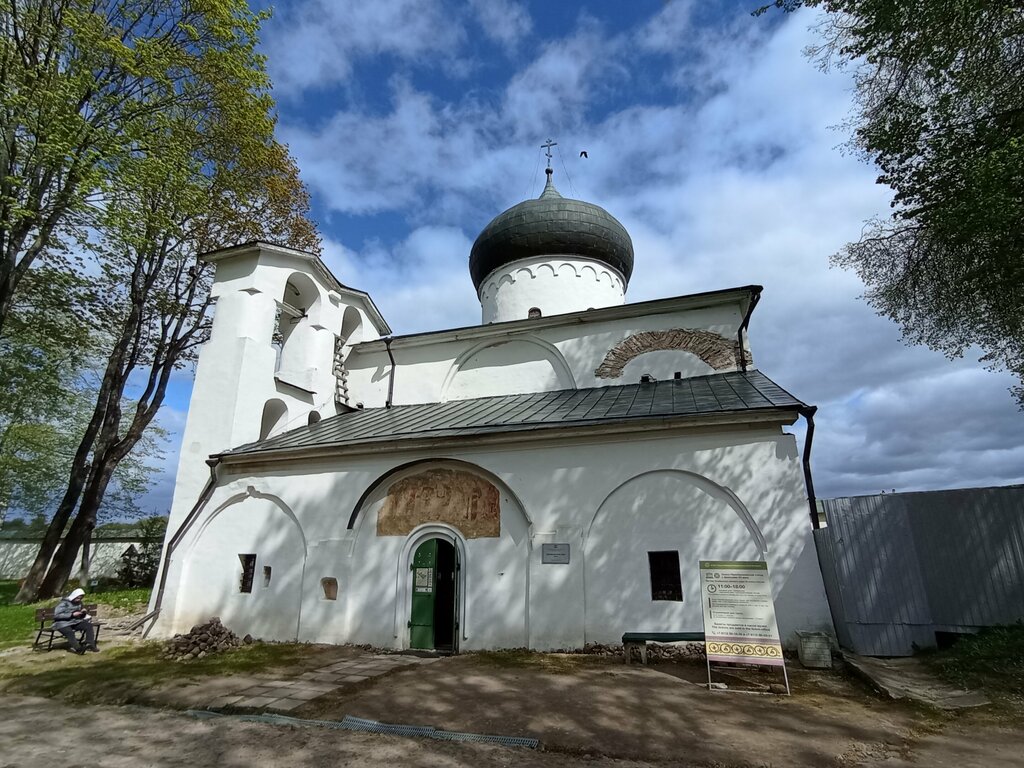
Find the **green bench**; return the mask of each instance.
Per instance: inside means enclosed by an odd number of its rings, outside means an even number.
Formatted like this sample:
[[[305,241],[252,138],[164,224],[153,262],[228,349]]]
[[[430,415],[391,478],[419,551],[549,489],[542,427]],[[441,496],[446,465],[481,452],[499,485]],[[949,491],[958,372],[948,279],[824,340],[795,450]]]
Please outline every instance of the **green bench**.
[[[647,655],[646,642],[668,643],[677,642],[705,642],[705,632],[628,632],[623,634],[622,639],[625,660],[627,664],[631,663],[631,651],[634,646],[639,649],[642,663],[647,665]]]

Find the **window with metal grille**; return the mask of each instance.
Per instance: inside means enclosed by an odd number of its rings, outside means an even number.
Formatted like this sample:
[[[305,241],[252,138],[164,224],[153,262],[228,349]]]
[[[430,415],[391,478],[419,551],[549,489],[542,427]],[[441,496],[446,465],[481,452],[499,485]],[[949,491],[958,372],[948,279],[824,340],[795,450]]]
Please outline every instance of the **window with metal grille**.
[[[679,556],[677,551],[656,551],[648,553],[650,573],[652,600],[683,601],[682,595]]]
[[[239,554],[238,556],[241,563],[242,569],[239,586],[240,593],[251,593],[254,579],[256,560],[256,554]]]

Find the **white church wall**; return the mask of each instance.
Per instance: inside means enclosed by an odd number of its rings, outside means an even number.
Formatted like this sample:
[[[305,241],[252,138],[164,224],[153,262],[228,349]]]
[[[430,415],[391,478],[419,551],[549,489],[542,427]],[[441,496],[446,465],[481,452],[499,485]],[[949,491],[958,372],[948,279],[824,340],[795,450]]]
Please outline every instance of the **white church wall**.
[[[184,432],[170,520],[171,528],[180,523],[194,504],[209,476],[206,459],[212,454],[307,424],[313,411],[321,418],[336,414],[335,339],[344,329],[353,339],[372,339],[379,336],[359,297],[344,295],[325,282],[311,256],[282,249],[254,246],[248,250],[222,258],[214,257],[217,269],[212,291],[216,299],[211,337],[199,352],[192,398]],[[280,351],[273,344],[275,317],[282,301],[304,311],[300,318],[281,311],[281,328],[286,341]],[[267,435],[263,435],[265,409],[270,402],[276,415]]]
[[[573,376],[560,353],[550,344],[530,336],[493,343],[487,342],[473,346],[452,363],[441,389],[440,400],[444,401],[516,393],[527,393],[576,388]]]
[[[795,439],[770,428],[726,432],[684,432],[501,444],[482,447],[325,459],[225,478],[194,527],[198,531],[215,510],[251,484],[258,498],[279,497],[308,544],[302,591],[299,639],[313,642],[363,642],[400,649],[408,643],[406,594],[408,536],[375,536],[377,513],[386,483],[366,500],[351,531],[347,524],[364,491],[394,468],[441,453],[494,480],[501,493],[501,537],[465,541],[465,604],[463,649],[528,646],[539,649],[578,647],[589,641],[614,641],[628,630],[700,631],[696,559],[724,557],[758,558],[763,545],[771,572],[780,629],[789,643],[796,629],[830,629],[830,618],[819,571],[812,567],[814,553]],[[156,625],[159,634],[187,631],[195,611],[184,621],[181,605],[206,605],[197,595],[214,583],[219,590],[237,589],[239,547],[250,546],[269,562],[279,541],[290,553],[284,560],[299,560],[296,547],[274,533],[284,518],[261,513],[221,528],[209,527],[217,536],[196,546],[201,558],[180,551],[172,557],[166,598],[175,608]],[[678,550],[684,599],[680,605],[651,600],[647,551]],[[542,543],[570,543],[569,565],[541,563]],[[263,608],[285,614],[295,609],[295,598],[268,591]],[[321,579],[338,579],[337,600],[324,599]],[[236,605],[219,597],[208,605],[211,610]],[[184,562],[190,569],[182,583]]]
[[[352,642],[402,644],[409,615],[410,596],[407,586],[412,555],[419,543],[436,533],[457,541],[462,558],[461,577],[466,588],[461,597],[460,614],[461,647],[468,650],[501,647],[521,647],[527,644],[527,607],[529,539],[529,521],[515,497],[497,477],[484,473],[474,464],[438,460],[418,463],[387,478],[359,507],[352,534],[350,583],[367,586],[355,590],[348,604],[347,622]],[[378,535],[378,517],[387,494],[393,484],[435,469],[449,469],[482,476],[498,488],[500,508],[500,536],[468,539],[452,525],[434,523],[419,526],[406,536]]]
[[[743,314],[738,301],[719,305],[595,321],[529,326],[513,330],[494,328],[493,335],[474,333],[450,337],[444,334],[396,339],[391,348],[396,364],[393,404],[408,404],[569,388],[587,388],[638,382],[641,373],[650,373],[658,379],[672,378],[677,370],[684,377],[706,375],[717,371],[692,352],[673,349],[639,352],[625,366],[621,374],[606,378],[596,373],[610,350],[632,343],[627,340],[644,332],[664,332],[680,329],[710,332],[718,338],[719,349],[728,349],[730,360]],[[349,384],[353,399],[369,407],[382,407],[386,401],[391,365],[383,343],[356,345],[348,362]],[[736,370],[735,363],[719,370]]]
[[[183,631],[216,615],[237,634],[294,641],[298,633],[306,548],[301,528],[285,505],[272,498],[236,494],[214,509],[201,523],[180,554],[183,564],[172,623]],[[242,555],[256,556],[249,591],[242,591]]]
[[[702,624],[701,596],[696,578],[699,560],[759,560],[764,558],[758,529],[750,530],[751,520],[744,520],[747,511],[722,489],[700,475],[673,469],[658,469],[636,476],[614,490],[599,506],[585,536],[586,639],[590,642],[619,642],[624,626],[640,631],[669,631],[670,626],[698,632]],[[653,600],[648,552],[676,552],[682,576],[682,600]],[[621,563],[634,564],[631,577],[622,577]]]
[[[581,257],[542,256],[520,260],[495,270],[486,277],[480,286],[478,293],[482,309],[482,324],[527,319],[531,310],[538,310],[544,316],[554,315],[623,304],[625,297],[625,282],[621,274],[600,261]]]

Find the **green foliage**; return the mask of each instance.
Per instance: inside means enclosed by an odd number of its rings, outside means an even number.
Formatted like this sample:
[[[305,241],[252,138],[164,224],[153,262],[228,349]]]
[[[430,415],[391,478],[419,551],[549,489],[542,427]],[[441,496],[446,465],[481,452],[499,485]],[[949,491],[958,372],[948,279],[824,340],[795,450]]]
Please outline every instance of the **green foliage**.
[[[959,687],[970,689],[985,689],[995,692],[1003,692],[1020,696],[1024,691],[1024,624],[1019,624],[987,628],[977,634],[958,640],[951,648],[924,657],[929,665],[946,680]]]
[[[162,517],[153,517],[139,523],[137,527],[138,535],[146,539],[144,543],[131,546],[122,556],[122,563],[118,573],[118,579],[125,587],[149,587],[153,585],[159,566],[163,545],[163,537],[166,531],[167,519]]]
[[[32,639],[30,636],[35,625],[34,619],[35,605],[2,605],[0,609],[0,649],[19,645],[26,644]]]
[[[69,197],[55,211],[64,232],[72,232],[78,253],[94,262],[90,321],[103,335],[99,382],[68,471],[66,487],[20,596],[25,600],[58,591],[69,576],[78,546],[95,524],[102,504],[110,505],[110,490],[129,490],[128,481],[146,476],[126,472],[128,461],[153,434],[153,424],[173,372],[190,363],[210,328],[212,267],[198,258],[204,251],[258,237],[317,251],[320,238],[308,216],[309,200],[288,150],[274,140],[273,104],[262,56],[256,52],[258,28],[265,15],[252,13],[244,0],[209,0],[199,3],[170,0],[28,0],[0,9],[0,24],[14,39],[5,50],[15,71],[5,82],[23,100],[12,99],[8,124],[14,135],[45,144],[50,138],[36,112],[52,102],[66,119],[72,135],[54,154],[26,155],[9,166],[15,189],[39,169],[67,174]],[[4,295],[18,287],[38,253],[18,248],[18,232],[33,230],[45,235],[47,258],[59,248],[58,232],[44,232],[31,206],[11,201],[13,214],[5,219],[0,192],[0,289],[0,324],[7,315]],[[18,57],[17,29],[33,41],[58,51],[55,61]],[[48,85],[38,99],[23,85],[32,77]],[[24,25],[32,9],[42,10],[38,24]],[[69,273],[75,265],[65,258],[56,262]],[[66,529],[66,540],[58,547],[55,532]],[[80,150],[86,160],[67,159]]]
[[[94,216],[105,208],[95,203],[106,198],[147,139],[146,130],[156,115],[174,109],[205,113],[211,101],[228,88],[264,93],[270,87],[255,45],[261,15],[253,14],[244,0],[207,0],[199,3],[176,0],[21,0],[0,6],[0,91],[3,95],[0,113],[0,180],[0,329],[4,324],[20,282],[39,258],[66,265],[68,245],[95,223]]]
[[[18,589],[17,582],[12,580],[2,580],[0,583],[0,607],[7,606],[13,604],[13,601]]]
[[[0,345],[0,522],[9,508],[33,515],[45,513],[60,489],[67,462],[74,450],[76,419],[80,412],[78,392],[85,384],[83,379],[94,345],[88,323],[81,320],[87,314],[91,288],[76,276],[51,268],[45,267],[34,271],[23,281],[20,299],[13,308]]]
[[[1019,2],[975,0],[780,0],[772,5],[790,11],[802,6],[818,7],[827,13],[819,28],[824,40],[810,52],[821,64],[853,67],[858,108],[852,119],[853,145],[880,169],[879,182],[894,189],[893,213],[890,218],[870,220],[862,237],[834,257],[835,263],[855,270],[867,286],[866,299],[880,313],[899,323],[907,339],[958,358],[974,344],[981,348],[990,367],[1008,369],[1022,382],[1012,390],[1024,409],[1024,256],[1020,250],[1024,235],[1024,10]]]

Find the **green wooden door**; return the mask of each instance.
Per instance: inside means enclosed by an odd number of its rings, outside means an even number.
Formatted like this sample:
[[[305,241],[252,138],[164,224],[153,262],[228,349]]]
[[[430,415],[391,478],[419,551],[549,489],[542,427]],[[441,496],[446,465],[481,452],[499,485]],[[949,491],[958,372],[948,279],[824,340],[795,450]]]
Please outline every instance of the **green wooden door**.
[[[436,586],[437,540],[432,539],[420,544],[414,555],[412,565],[412,601],[410,623],[410,647],[416,649],[431,649],[435,648],[434,625],[434,609]]]

